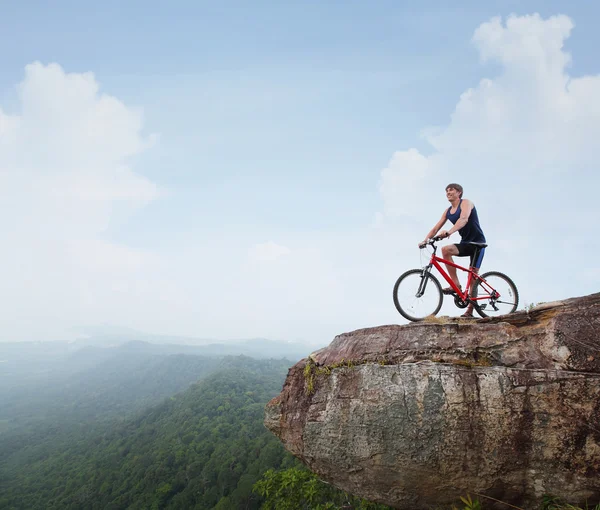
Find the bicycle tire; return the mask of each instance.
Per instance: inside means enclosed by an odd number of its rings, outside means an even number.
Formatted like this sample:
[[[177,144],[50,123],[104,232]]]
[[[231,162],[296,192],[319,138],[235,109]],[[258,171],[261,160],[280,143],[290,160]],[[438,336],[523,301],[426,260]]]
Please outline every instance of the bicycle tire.
[[[518,306],[519,300],[519,295],[517,287],[510,277],[503,273],[496,271],[490,271],[480,276],[484,281],[493,278],[503,280],[513,294],[513,298],[510,303],[506,302],[505,304],[510,304],[510,308],[506,311],[497,315],[486,313],[487,306],[482,307],[482,305],[478,302],[474,303],[474,308],[481,317],[491,317],[501,315],[506,315],[515,312]],[[480,280],[477,280],[474,291],[474,295],[478,296],[478,290],[482,285]]]
[[[421,282],[423,271],[422,269],[413,269],[407,271],[399,277],[394,286],[393,293],[393,298],[395,306],[398,311],[402,316],[410,321],[415,322],[421,321],[428,316],[435,316],[441,308],[443,301],[443,295],[440,283],[435,276],[429,273],[426,274],[425,292],[433,304],[427,307],[432,309],[430,312],[419,315],[415,315],[411,308],[407,298],[399,297],[400,286],[404,283],[410,285],[408,292],[413,294],[413,304],[415,299],[414,295],[417,291]],[[415,277],[419,275],[419,279],[415,279],[416,287],[408,280]]]

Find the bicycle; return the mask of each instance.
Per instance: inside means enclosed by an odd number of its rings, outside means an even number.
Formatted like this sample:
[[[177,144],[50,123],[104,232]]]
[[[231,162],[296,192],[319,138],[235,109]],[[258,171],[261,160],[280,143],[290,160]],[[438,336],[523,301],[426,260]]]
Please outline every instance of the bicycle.
[[[439,281],[431,272],[432,268],[436,268],[452,288],[455,305],[459,308],[466,308],[471,302],[474,308],[481,317],[499,316],[515,312],[518,306],[519,296],[517,288],[513,281],[506,275],[497,271],[491,271],[481,275],[469,269],[436,256],[437,247],[435,243],[443,239],[438,236],[426,241],[421,247],[421,250],[429,245],[434,248],[429,263],[421,269],[413,269],[407,271],[399,277],[394,286],[393,295],[395,307],[403,317],[414,322],[421,321],[429,316],[435,316],[441,308],[444,294]],[[444,268],[442,264],[451,266],[457,269],[468,273],[464,292],[454,283]],[[472,243],[479,250],[488,246],[483,243]],[[469,296],[469,290],[474,281],[473,290]],[[472,259],[477,257],[477,251]]]

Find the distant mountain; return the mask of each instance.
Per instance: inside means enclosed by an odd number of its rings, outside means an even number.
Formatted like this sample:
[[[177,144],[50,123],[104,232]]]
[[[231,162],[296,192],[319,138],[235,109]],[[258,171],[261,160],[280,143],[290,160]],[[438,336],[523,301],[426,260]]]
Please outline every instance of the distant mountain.
[[[0,418],[4,430],[29,428],[50,422],[55,427],[75,420],[82,424],[94,421],[101,421],[152,405],[164,398],[186,389],[192,384],[219,368],[222,359],[191,355],[157,355],[137,351],[128,353],[120,349],[104,349],[99,352],[105,356],[97,357],[95,351],[89,352],[80,351],[74,356],[73,364],[61,370],[0,388]]]
[[[166,337],[159,335],[151,335],[130,330],[100,328],[90,332],[98,334],[72,342],[32,342],[0,343],[0,396],[24,384],[35,383],[48,377],[67,376],[86,370],[118,355],[122,356],[149,355],[168,355],[183,354],[210,357],[236,356],[243,355],[259,359],[287,359],[293,362],[308,356],[315,348],[305,344],[270,340],[262,338],[249,339],[226,342],[218,342],[206,339],[179,337]]]
[[[215,342],[215,339],[207,338],[170,335],[162,335],[146,333],[129,328],[106,325],[99,326],[89,326],[81,328],[77,328],[76,332],[80,335],[74,343],[81,345],[91,345],[111,347],[119,345],[126,342],[135,341],[142,341],[150,343],[163,344],[192,345],[203,345]]]
[[[235,355],[245,355],[258,358],[286,358],[297,360],[307,356],[319,347],[311,347],[304,343],[273,340],[264,338],[234,339],[226,341],[220,341],[208,338],[149,334],[127,328],[121,328],[109,326],[98,326],[80,329],[82,336],[73,343],[77,346],[117,347],[126,343],[139,342],[163,346],[172,346],[170,353],[190,353],[212,356]]]
[[[0,419],[3,423],[1,429],[19,427],[52,416],[56,423],[76,418],[83,421],[103,418],[152,404],[165,397],[186,389],[192,383],[219,368],[228,358],[253,360],[261,358],[279,359],[289,367],[303,355],[299,352],[286,357],[291,351],[282,344],[270,341],[250,341],[240,344],[215,344],[204,346],[154,344],[137,340],[124,343],[114,347],[82,346],[75,348],[66,344],[0,344],[0,359],[8,359],[0,365]]]
[[[116,352],[126,355],[140,354],[171,355],[176,354],[197,355],[211,357],[235,356],[242,355],[259,359],[272,358],[280,359],[284,358],[297,361],[311,353],[300,344],[287,344],[275,341],[258,339],[243,341],[239,343],[217,343],[202,345],[159,344],[138,340],[131,340],[109,347],[94,345],[80,345],[79,349],[71,352],[69,356],[73,360],[78,358],[83,360],[95,357],[110,357]]]
[[[280,342],[264,339],[252,339],[228,343],[211,343],[204,345],[163,344],[145,341],[140,338],[156,340],[161,337],[137,333],[137,339],[119,337],[105,343],[85,340],[80,342],[38,342],[0,343],[0,435],[8,430],[34,426],[51,417],[55,424],[75,419],[85,423],[95,420],[104,420],[127,410],[138,409],[155,403],[162,398],[183,390],[218,367],[224,358],[244,356],[254,359],[280,359],[288,367],[311,353],[304,345]],[[136,336],[135,332],[122,332]]]

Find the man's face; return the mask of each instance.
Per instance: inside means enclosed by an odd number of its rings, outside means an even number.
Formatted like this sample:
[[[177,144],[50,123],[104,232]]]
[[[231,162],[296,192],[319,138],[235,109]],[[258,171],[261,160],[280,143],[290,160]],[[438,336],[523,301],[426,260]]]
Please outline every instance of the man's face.
[[[459,191],[454,188],[450,187],[446,189],[446,195],[448,200],[451,201],[456,200],[454,199],[460,198],[460,194]]]

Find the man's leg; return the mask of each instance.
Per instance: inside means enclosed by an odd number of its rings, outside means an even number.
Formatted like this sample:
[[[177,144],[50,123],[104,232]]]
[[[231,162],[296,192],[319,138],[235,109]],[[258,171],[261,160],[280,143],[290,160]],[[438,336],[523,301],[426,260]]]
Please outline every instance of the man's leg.
[[[459,251],[455,244],[451,244],[442,247],[442,258],[445,260],[453,263],[453,256],[459,255]],[[460,288],[460,283],[457,275],[457,271],[455,267],[450,266],[446,263],[446,267],[449,275],[455,284]]]
[[[469,297],[476,297],[476,285],[477,283],[475,279],[473,279],[470,286],[469,291]],[[469,303],[465,312],[461,317],[473,317],[473,304]],[[473,273],[478,274],[479,272],[479,268],[471,266],[470,269]]]
[[[485,252],[485,248],[476,250],[471,259],[470,269],[473,273],[478,274],[483,258]],[[477,284],[476,279],[472,279],[471,284],[469,290],[468,288],[470,297],[476,297],[477,291],[476,292]],[[461,317],[473,317],[473,304],[469,303],[465,312]]]

